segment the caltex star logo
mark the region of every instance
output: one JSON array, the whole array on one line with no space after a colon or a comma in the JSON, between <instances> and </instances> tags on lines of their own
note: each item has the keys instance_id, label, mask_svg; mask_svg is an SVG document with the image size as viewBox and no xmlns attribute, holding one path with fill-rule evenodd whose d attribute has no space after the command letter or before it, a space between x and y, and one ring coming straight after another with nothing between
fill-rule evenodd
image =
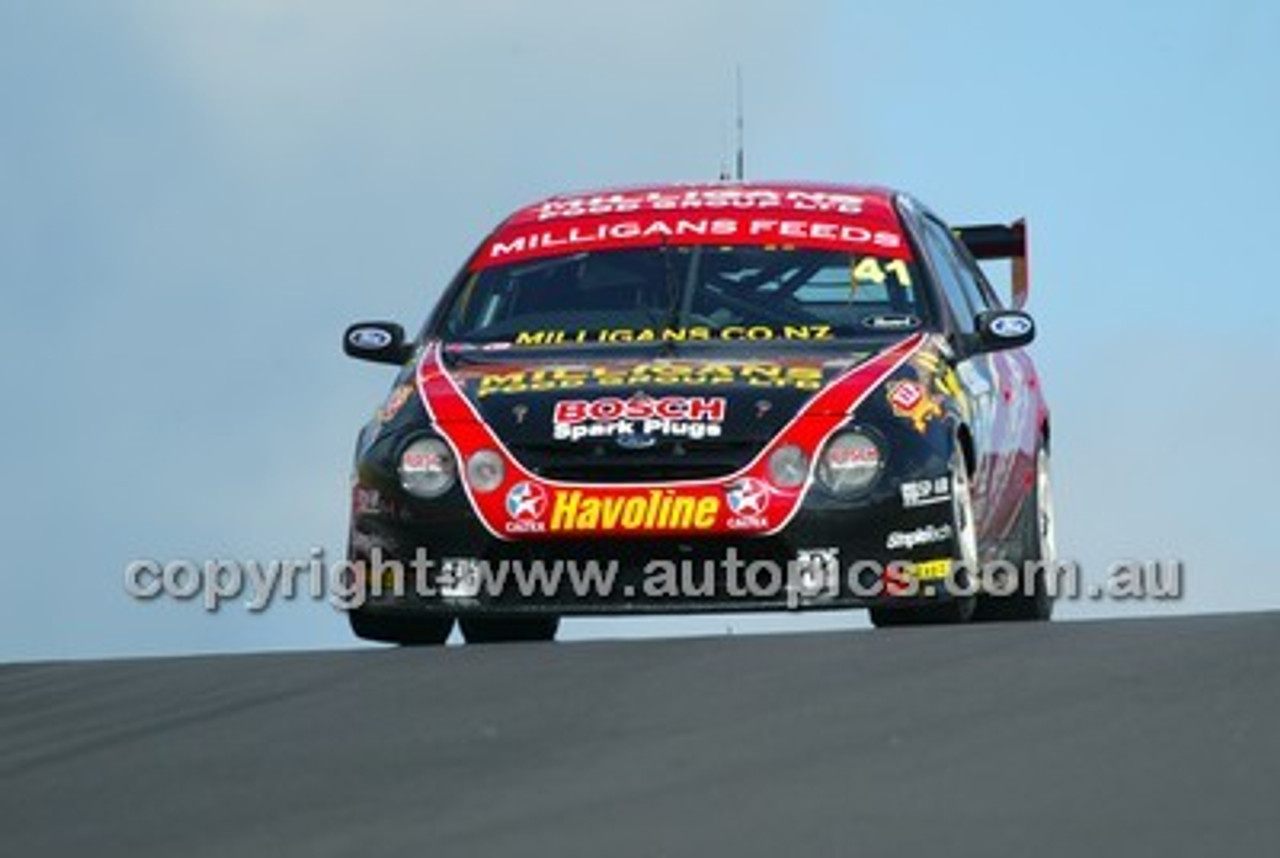
<instances>
[{"instance_id":1,"label":"caltex star logo","mask_svg":"<svg viewBox=\"0 0 1280 858\"><path fill-rule=\"evenodd\" d=\"M547 497L546 492L540 485L525 481L512 486L507 495L505 503L508 514L511 518L521 521L532 521L541 519L545 512L547 504Z\"/></svg>"},{"instance_id":2,"label":"caltex star logo","mask_svg":"<svg viewBox=\"0 0 1280 858\"><path fill-rule=\"evenodd\" d=\"M726 487L726 497L729 508L733 514L741 516L758 516L763 514L769 502L769 487L763 482L755 478L745 477Z\"/></svg>"}]
</instances>

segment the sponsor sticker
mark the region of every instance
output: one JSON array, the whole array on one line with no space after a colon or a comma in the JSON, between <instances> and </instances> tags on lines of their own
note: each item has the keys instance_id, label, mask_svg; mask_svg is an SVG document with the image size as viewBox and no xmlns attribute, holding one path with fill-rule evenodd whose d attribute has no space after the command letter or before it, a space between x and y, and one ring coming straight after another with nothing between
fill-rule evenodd
<instances>
[{"instance_id":1,"label":"sponsor sticker","mask_svg":"<svg viewBox=\"0 0 1280 858\"><path fill-rule=\"evenodd\" d=\"M545 202L536 208L536 219L541 221L592 216L654 212L717 210L754 210L783 209L801 212L817 212L850 215L862 215L868 206L868 197L858 193L786 188L755 187L747 188L719 187L673 187L650 190L614 192L562 197Z\"/></svg>"},{"instance_id":2,"label":"sponsor sticker","mask_svg":"<svg viewBox=\"0 0 1280 858\"><path fill-rule=\"evenodd\" d=\"M941 396L951 398L967 422L970 418L970 407L967 393L955 369L948 365L939 353L931 351L921 351L912 358L911 363L923 384L931 381L934 391ZM945 340L939 343L939 349L945 347Z\"/></svg>"},{"instance_id":3,"label":"sponsor sticker","mask_svg":"<svg viewBox=\"0 0 1280 858\"><path fill-rule=\"evenodd\" d=\"M903 482L900 486L900 491L903 507L907 509L923 507L948 502L950 498L950 481L949 476L941 476L936 478Z\"/></svg>"},{"instance_id":4,"label":"sponsor sticker","mask_svg":"<svg viewBox=\"0 0 1280 858\"><path fill-rule=\"evenodd\" d=\"M822 385L822 367L813 365L787 365L763 362L741 363L705 363L649 362L620 367L600 366L569 366L489 372L480 376L476 384L476 393L479 397L589 388L646 388L739 385L771 389L819 390Z\"/></svg>"},{"instance_id":5,"label":"sponsor sticker","mask_svg":"<svg viewBox=\"0 0 1280 858\"><path fill-rule=\"evenodd\" d=\"M386 502L378 490L357 485L353 491L353 505L352 510L355 515L375 515L390 511L390 506Z\"/></svg>"},{"instance_id":6,"label":"sponsor sticker","mask_svg":"<svg viewBox=\"0 0 1280 858\"><path fill-rule=\"evenodd\" d=\"M444 558L441 563L441 571L437 582L440 589L440 596L446 599L475 599L480 595L484 581L479 562L471 558Z\"/></svg>"},{"instance_id":7,"label":"sponsor sticker","mask_svg":"<svg viewBox=\"0 0 1280 858\"><path fill-rule=\"evenodd\" d=\"M624 438L677 438L695 440L720 437L728 402L724 397L679 396L652 397L639 395L626 399L614 397L562 400L555 404L552 418L554 439L571 441L610 437L615 438L625 447ZM634 444L629 446L652 446L652 441L647 444Z\"/></svg>"},{"instance_id":8,"label":"sponsor sticker","mask_svg":"<svg viewBox=\"0 0 1280 858\"><path fill-rule=\"evenodd\" d=\"M801 246L847 252L867 252L883 258L910 259L911 252L891 203L880 195L779 187L728 188L691 186L561 197L518 211L479 251L470 264L473 270L520 260L591 250L674 245L749 245L765 247Z\"/></svg>"},{"instance_id":9,"label":"sponsor sticker","mask_svg":"<svg viewBox=\"0 0 1280 858\"><path fill-rule=\"evenodd\" d=\"M909 531L894 531L888 534L886 541L886 548L890 550L908 550L923 545L935 544L949 540L952 536L952 527L948 524L941 525L929 525Z\"/></svg>"},{"instance_id":10,"label":"sponsor sticker","mask_svg":"<svg viewBox=\"0 0 1280 858\"><path fill-rule=\"evenodd\" d=\"M901 258L909 256L908 247L898 229L839 218L719 217L686 217L654 215L649 217L602 220L597 218L570 223L556 223L510 228L487 243L473 264L475 268L591 249L616 249L628 247L655 246L665 241L676 241L682 244L705 244L800 245L828 250L871 252Z\"/></svg>"},{"instance_id":11,"label":"sponsor sticker","mask_svg":"<svg viewBox=\"0 0 1280 858\"><path fill-rule=\"evenodd\" d=\"M607 343L683 342L798 340L831 340L834 336L832 326L824 324L786 325L779 327L764 325L730 325L722 327L698 326L675 328L619 328L566 330L550 329L517 332L512 344L516 346L569 345L589 345Z\"/></svg>"},{"instance_id":12,"label":"sponsor sticker","mask_svg":"<svg viewBox=\"0 0 1280 858\"><path fill-rule=\"evenodd\" d=\"M840 438L828 448L823 460L832 472L860 474L878 470L882 462L880 448L868 439L856 436L852 438Z\"/></svg>"},{"instance_id":13,"label":"sponsor sticker","mask_svg":"<svg viewBox=\"0 0 1280 858\"><path fill-rule=\"evenodd\" d=\"M676 530L710 530L714 528L721 509L720 500L713 494L678 494L670 490L652 489L636 494L594 495L579 489L556 489L547 527L552 532L585 532L599 531L631 533Z\"/></svg>"},{"instance_id":14,"label":"sponsor sticker","mask_svg":"<svg viewBox=\"0 0 1280 858\"><path fill-rule=\"evenodd\" d=\"M504 532L514 535L543 534L602 533L631 534L678 531L709 531L715 529L723 509L723 503L717 491L687 492L656 488L634 491L601 491L588 488L548 487L529 481L521 481L510 488L505 499L506 522Z\"/></svg>"},{"instance_id":15,"label":"sponsor sticker","mask_svg":"<svg viewBox=\"0 0 1280 858\"><path fill-rule=\"evenodd\" d=\"M890 314L876 314L865 317L860 321L864 327L874 330L885 331L902 331L913 330L919 327L921 323L919 317L910 314L898 313Z\"/></svg>"},{"instance_id":16,"label":"sponsor sticker","mask_svg":"<svg viewBox=\"0 0 1280 858\"><path fill-rule=\"evenodd\" d=\"M539 533L545 531L546 527L544 520L548 505L548 493L541 485L528 481L521 481L510 488L504 501L508 519L505 530L509 533Z\"/></svg>"},{"instance_id":17,"label":"sponsor sticker","mask_svg":"<svg viewBox=\"0 0 1280 858\"><path fill-rule=\"evenodd\" d=\"M921 382L910 380L900 380L891 383L887 389L888 400L895 415L911 420L913 427L920 433L925 432L931 420L942 415L941 405Z\"/></svg>"},{"instance_id":18,"label":"sponsor sticker","mask_svg":"<svg viewBox=\"0 0 1280 858\"><path fill-rule=\"evenodd\" d=\"M911 576L919 581L933 581L944 580L951 574L952 563L951 559L937 559L913 564L910 569Z\"/></svg>"},{"instance_id":19,"label":"sponsor sticker","mask_svg":"<svg viewBox=\"0 0 1280 858\"><path fill-rule=\"evenodd\" d=\"M449 462L438 452L432 449L415 449L411 447L403 453L401 461L401 469L405 474L424 475L439 473L449 467Z\"/></svg>"},{"instance_id":20,"label":"sponsor sticker","mask_svg":"<svg viewBox=\"0 0 1280 858\"><path fill-rule=\"evenodd\" d=\"M764 481L751 477L742 477L725 488L726 501L731 515L728 524L731 529L762 529L768 527L767 512L771 494L770 487Z\"/></svg>"}]
</instances>

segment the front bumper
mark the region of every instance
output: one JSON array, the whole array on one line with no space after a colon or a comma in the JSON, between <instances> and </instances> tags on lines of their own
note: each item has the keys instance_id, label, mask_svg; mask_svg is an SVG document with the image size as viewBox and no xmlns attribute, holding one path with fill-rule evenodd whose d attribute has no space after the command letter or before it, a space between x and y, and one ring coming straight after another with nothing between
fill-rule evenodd
<instances>
[{"instance_id":1,"label":"front bumper","mask_svg":"<svg viewBox=\"0 0 1280 858\"><path fill-rule=\"evenodd\" d=\"M813 491L787 526L775 534L761 537L575 538L499 539L482 526L462 494L427 503L401 497L388 502L374 489L357 486L349 551L361 577L355 602L365 610L380 613L516 614L663 614L696 612L846 608L947 598L954 588L944 586L957 552L947 503L905 510L897 483L887 483L855 505Z\"/></svg>"}]
</instances>

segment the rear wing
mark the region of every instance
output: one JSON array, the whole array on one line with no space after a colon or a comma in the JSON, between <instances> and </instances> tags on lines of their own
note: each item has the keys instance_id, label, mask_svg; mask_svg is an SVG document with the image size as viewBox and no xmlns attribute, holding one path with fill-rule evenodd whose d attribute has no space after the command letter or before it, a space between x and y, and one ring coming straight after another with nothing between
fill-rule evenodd
<instances>
[{"instance_id":1,"label":"rear wing","mask_svg":"<svg viewBox=\"0 0 1280 858\"><path fill-rule=\"evenodd\" d=\"M1009 224L988 224L958 227L955 232L976 260L989 260L1010 259L1012 264L1011 281L1014 308L1021 309L1025 306L1029 293L1028 243L1026 219L1019 219Z\"/></svg>"}]
</instances>

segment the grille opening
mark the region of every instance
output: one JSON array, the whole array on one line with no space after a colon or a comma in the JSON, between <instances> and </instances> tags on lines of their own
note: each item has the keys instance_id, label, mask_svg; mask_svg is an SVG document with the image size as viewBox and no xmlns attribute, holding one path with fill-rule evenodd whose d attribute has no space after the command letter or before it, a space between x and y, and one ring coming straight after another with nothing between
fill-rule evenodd
<instances>
[{"instance_id":1,"label":"grille opening","mask_svg":"<svg viewBox=\"0 0 1280 858\"><path fill-rule=\"evenodd\" d=\"M662 439L644 449L627 449L609 440L589 443L533 443L512 445L511 452L524 467L544 478L569 482L623 483L715 478L727 476L746 466L762 447L763 443L755 440L745 441L702 440L696 441Z\"/></svg>"}]
</instances>

